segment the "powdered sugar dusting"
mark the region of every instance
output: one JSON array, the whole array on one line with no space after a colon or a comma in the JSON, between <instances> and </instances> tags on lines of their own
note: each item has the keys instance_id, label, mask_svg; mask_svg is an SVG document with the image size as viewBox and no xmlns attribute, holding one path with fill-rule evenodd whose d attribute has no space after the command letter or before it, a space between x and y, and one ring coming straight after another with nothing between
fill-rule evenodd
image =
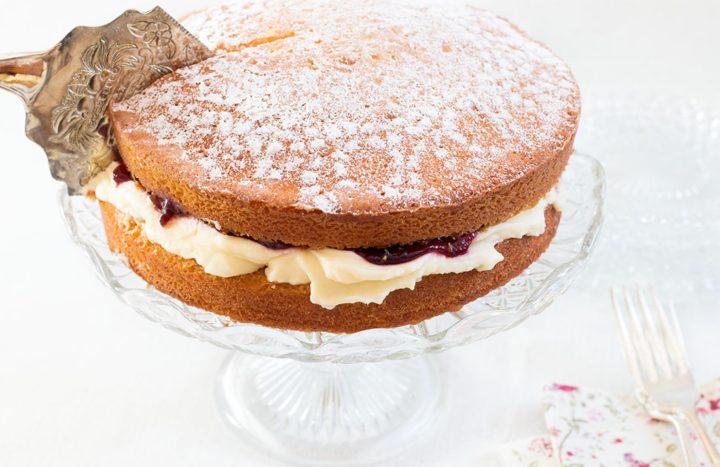
<instances>
[{"instance_id":1,"label":"powdered sugar dusting","mask_svg":"<svg viewBox=\"0 0 720 467\"><path fill-rule=\"evenodd\" d=\"M327 212L387 211L446 204L483 190L500 180L513 180L535 160L532 155L557 149L574 130L579 109L577 86L567 66L545 48L496 15L464 4L382 1L306 1L274 0L219 6L194 15L184 21L187 27L218 52L214 58L165 76L137 96L115 105L114 110L136 113L133 127L120 129L126 132L144 131L153 135L161 146L181 147L184 160L195 167L205 188L254 194L259 198Z\"/></svg>"}]
</instances>

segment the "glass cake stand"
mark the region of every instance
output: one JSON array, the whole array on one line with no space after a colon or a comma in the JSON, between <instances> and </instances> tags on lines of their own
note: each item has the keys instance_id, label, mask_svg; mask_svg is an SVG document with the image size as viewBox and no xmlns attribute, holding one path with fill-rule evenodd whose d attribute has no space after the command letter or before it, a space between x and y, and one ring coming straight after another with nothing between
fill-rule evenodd
<instances>
[{"instance_id":1,"label":"glass cake stand","mask_svg":"<svg viewBox=\"0 0 720 467\"><path fill-rule=\"evenodd\" d=\"M444 382L433 359L428 354L476 341L510 328L546 308L559 295L565 291L592 248L600 228L603 213L604 177L601 164L588 155L574 154L560 182L565 199L562 219L555 239L540 259L508 284L465 306L460 312L444 314L415 325L388 329L374 329L351 334L289 331L236 322L219 315L191 307L150 287L130 270L124 258L111 253L107 245L97 204L85 197L60 194L60 204L71 237L90 258L99 278L125 303L145 317L175 331L232 350L217 375L216 396L220 413L247 443L280 460L303 465L365 465L390 458L421 440L443 410Z\"/></svg>"}]
</instances>

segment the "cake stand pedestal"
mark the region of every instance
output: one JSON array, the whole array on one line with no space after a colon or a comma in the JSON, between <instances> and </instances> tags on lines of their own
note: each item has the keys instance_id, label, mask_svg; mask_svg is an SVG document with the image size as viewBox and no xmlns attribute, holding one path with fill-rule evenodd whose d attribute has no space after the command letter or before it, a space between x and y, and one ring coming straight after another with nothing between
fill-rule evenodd
<instances>
[{"instance_id":1,"label":"cake stand pedestal","mask_svg":"<svg viewBox=\"0 0 720 467\"><path fill-rule=\"evenodd\" d=\"M389 329L372 329L351 334L290 331L234 322L223 316L192 307L152 288L130 270L124 258L114 255L108 248L97 203L83 197L60 192L60 205L71 237L88 254L99 278L124 302L144 316L172 330L234 351L222 365L217 379L217 400L221 415L246 443L280 460L301 465L365 465L393 458L427 437L446 409L444 379L431 354L482 339L514 326L544 309L567 288L593 247L601 225L604 177L601 165L589 156L574 154L559 185L566 198L558 231L547 251L525 271L504 286L471 303L458 312L440 315L419 324Z\"/></svg>"},{"instance_id":2,"label":"cake stand pedestal","mask_svg":"<svg viewBox=\"0 0 720 467\"><path fill-rule=\"evenodd\" d=\"M227 357L219 372L216 387L216 397L221 415L244 440L263 450L269 455L289 462L310 465L369 465L395 456L423 439L441 415L444 387L433 357L422 356L406 360L393 360L374 363L339 364L333 363L307 363L294 360L250 356L234 352Z\"/></svg>"}]
</instances>

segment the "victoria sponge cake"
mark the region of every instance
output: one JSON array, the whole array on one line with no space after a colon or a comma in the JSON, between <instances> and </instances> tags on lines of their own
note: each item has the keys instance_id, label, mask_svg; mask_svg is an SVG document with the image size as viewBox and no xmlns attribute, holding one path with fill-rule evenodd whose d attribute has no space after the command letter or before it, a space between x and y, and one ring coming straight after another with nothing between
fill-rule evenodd
<instances>
[{"instance_id":1,"label":"victoria sponge cake","mask_svg":"<svg viewBox=\"0 0 720 467\"><path fill-rule=\"evenodd\" d=\"M411 324L459 308L517 276L543 253L553 238L561 217L556 186L571 153L580 111L578 87L568 67L548 49L500 16L463 3L414 1L271 0L223 5L189 14L182 23L216 53L210 59L165 75L139 94L111 105L110 118L119 158L86 187L99 200L111 249L126 256L131 267L151 285L185 302L239 321L295 330L346 332Z\"/></svg>"}]
</instances>

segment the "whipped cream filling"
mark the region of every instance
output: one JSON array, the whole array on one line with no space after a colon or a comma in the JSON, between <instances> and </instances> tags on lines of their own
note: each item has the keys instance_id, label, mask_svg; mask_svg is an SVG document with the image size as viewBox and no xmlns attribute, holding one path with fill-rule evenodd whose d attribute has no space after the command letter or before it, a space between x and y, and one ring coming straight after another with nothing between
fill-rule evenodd
<instances>
[{"instance_id":1,"label":"whipped cream filling","mask_svg":"<svg viewBox=\"0 0 720 467\"><path fill-rule=\"evenodd\" d=\"M268 281L295 285L310 284L310 301L329 309L341 304L352 303L381 303L392 291L405 288L413 289L423 277L433 274L460 273L474 270L490 270L504 258L495 248L496 244L507 239L541 235L545 230L545 208L551 204L560 209L557 189L553 188L535 205L518 213L509 219L478 232L466 254L448 258L440 253L429 253L405 263L392 265L374 265L352 251L328 248L316 249L295 247L281 250L268 248L252 240L233 236L223 233L197 218L190 216L176 217L164 227L160 222L160 213L153 204L148 193L136 182L115 183L112 172L118 164L113 163L86 186L86 193L94 192L96 199L109 203L140 225L147 238L171 253L195 261L209 274L221 277L230 277L252 273L263 268Z\"/></svg>"}]
</instances>

